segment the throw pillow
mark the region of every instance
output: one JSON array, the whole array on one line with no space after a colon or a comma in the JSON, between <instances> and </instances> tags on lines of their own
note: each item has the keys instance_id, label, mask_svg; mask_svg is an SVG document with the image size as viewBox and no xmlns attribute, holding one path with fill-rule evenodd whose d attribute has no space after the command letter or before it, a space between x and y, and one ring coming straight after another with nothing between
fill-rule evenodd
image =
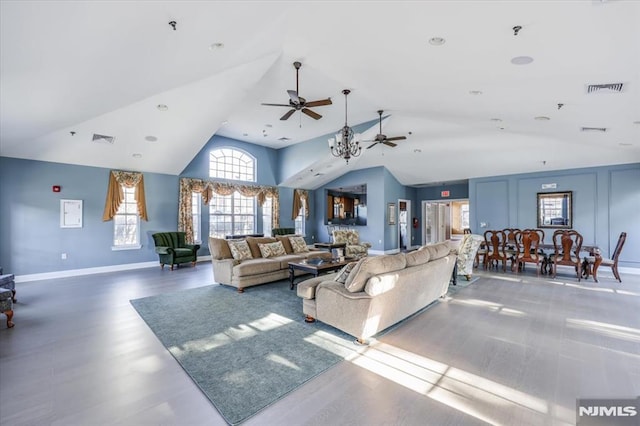
<instances>
[{"instance_id":1,"label":"throw pillow","mask_svg":"<svg viewBox=\"0 0 640 426\"><path fill-rule=\"evenodd\" d=\"M358 262L350 262L342 268L336 276L335 275L334 281L344 284L349 275L357 263Z\"/></svg>"},{"instance_id":2,"label":"throw pillow","mask_svg":"<svg viewBox=\"0 0 640 426\"><path fill-rule=\"evenodd\" d=\"M278 241L278 242L263 244L258 244L259 249L263 258L268 258L280 256L284 256L286 253L284 247L282 243Z\"/></svg>"},{"instance_id":3,"label":"throw pillow","mask_svg":"<svg viewBox=\"0 0 640 426\"><path fill-rule=\"evenodd\" d=\"M239 260L252 259L253 257L250 250L249 246L247 242L243 240L239 241L230 241L228 242L231 252L233 259Z\"/></svg>"},{"instance_id":4,"label":"throw pillow","mask_svg":"<svg viewBox=\"0 0 640 426\"><path fill-rule=\"evenodd\" d=\"M291 244L294 253L302 253L309 252L309 250L303 237L296 236L294 237L289 237L289 240Z\"/></svg>"}]
</instances>

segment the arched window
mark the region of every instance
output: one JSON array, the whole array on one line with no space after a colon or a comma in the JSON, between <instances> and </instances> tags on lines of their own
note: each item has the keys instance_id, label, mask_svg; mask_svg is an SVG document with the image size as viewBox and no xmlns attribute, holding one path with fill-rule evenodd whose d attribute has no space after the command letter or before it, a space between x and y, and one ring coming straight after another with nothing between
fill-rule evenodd
<instances>
[{"instance_id":1,"label":"arched window","mask_svg":"<svg viewBox=\"0 0 640 426\"><path fill-rule=\"evenodd\" d=\"M256 161L254 157L247 153L233 148L220 148L210 152L209 176L215 178L255 182L256 178L255 169Z\"/></svg>"},{"instance_id":2,"label":"arched window","mask_svg":"<svg viewBox=\"0 0 640 426\"><path fill-rule=\"evenodd\" d=\"M223 238L228 235L251 234L255 232L256 224L256 208L257 202L255 197L247 197L236 192L227 196L219 195L214 193L210 202L210 222L209 236ZM210 177L251 182L256 182L256 159L248 153L232 148L221 148L210 151L210 162L209 173Z\"/></svg>"}]
</instances>

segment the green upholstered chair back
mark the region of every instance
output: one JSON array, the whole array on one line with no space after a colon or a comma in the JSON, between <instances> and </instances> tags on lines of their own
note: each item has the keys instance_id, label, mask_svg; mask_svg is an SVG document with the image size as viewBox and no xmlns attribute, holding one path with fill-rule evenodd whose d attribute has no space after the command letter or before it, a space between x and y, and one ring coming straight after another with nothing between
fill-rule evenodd
<instances>
[{"instance_id":1,"label":"green upholstered chair back","mask_svg":"<svg viewBox=\"0 0 640 426\"><path fill-rule=\"evenodd\" d=\"M163 247L180 248L185 246L185 232L162 232L153 234L154 243L156 247Z\"/></svg>"},{"instance_id":2,"label":"green upholstered chair back","mask_svg":"<svg viewBox=\"0 0 640 426\"><path fill-rule=\"evenodd\" d=\"M295 228L273 228L272 231L272 236L274 237L277 235L288 235L295 234Z\"/></svg>"}]
</instances>

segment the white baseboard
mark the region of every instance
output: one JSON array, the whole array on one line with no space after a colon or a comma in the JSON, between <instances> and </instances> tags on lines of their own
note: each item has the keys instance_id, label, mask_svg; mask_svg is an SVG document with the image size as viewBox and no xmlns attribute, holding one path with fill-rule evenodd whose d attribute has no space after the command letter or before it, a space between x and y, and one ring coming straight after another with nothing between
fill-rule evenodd
<instances>
[{"instance_id":1,"label":"white baseboard","mask_svg":"<svg viewBox=\"0 0 640 426\"><path fill-rule=\"evenodd\" d=\"M60 278L88 275L103 273L155 267L159 267L158 261L151 261L149 262L144 262L97 267L77 269L34 274L19 275L15 276L15 282L24 282ZM212 260L210 254L208 256L200 256L197 258L197 262Z\"/></svg>"}]
</instances>

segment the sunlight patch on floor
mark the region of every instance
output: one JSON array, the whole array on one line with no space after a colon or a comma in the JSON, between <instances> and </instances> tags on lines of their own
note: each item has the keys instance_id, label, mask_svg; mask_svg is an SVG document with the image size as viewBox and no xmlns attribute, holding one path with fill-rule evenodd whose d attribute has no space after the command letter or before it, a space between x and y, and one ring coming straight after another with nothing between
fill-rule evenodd
<instances>
[{"instance_id":1,"label":"sunlight patch on floor","mask_svg":"<svg viewBox=\"0 0 640 426\"><path fill-rule=\"evenodd\" d=\"M343 339L332 334L322 331L317 331L312 334L304 338L304 340L310 343L329 351L330 352L341 357L346 360L351 360L359 355L359 353L367 350L368 346L358 346L353 343L353 341L346 341Z\"/></svg>"},{"instance_id":2,"label":"sunlight patch on floor","mask_svg":"<svg viewBox=\"0 0 640 426\"><path fill-rule=\"evenodd\" d=\"M289 360L279 355L271 353L265 358L268 360L284 366L295 370L301 370L301 368L297 365L293 363Z\"/></svg>"},{"instance_id":3,"label":"sunlight patch on floor","mask_svg":"<svg viewBox=\"0 0 640 426\"><path fill-rule=\"evenodd\" d=\"M254 336L261 332L268 331L283 326L292 322L293 320L274 313L271 313L264 317L253 321L247 324L240 324L234 327L230 327L223 332L210 336L199 339L189 341L179 346L173 346L168 348L170 352L176 356L180 356L186 353L197 352L206 352L238 340L249 338Z\"/></svg>"},{"instance_id":4,"label":"sunlight patch on floor","mask_svg":"<svg viewBox=\"0 0 640 426\"><path fill-rule=\"evenodd\" d=\"M566 321L568 327L594 332L601 335L635 342L640 342L640 330L633 328L595 321L568 318Z\"/></svg>"},{"instance_id":5,"label":"sunlight patch on floor","mask_svg":"<svg viewBox=\"0 0 640 426\"><path fill-rule=\"evenodd\" d=\"M550 404L545 400L485 378L451 366L381 342L377 342L370 345L367 350L351 360L352 363L416 392L461 411L468 415L491 424L502 424L496 413L523 410L522 414L514 414L515 418L535 416L539 416L540 420L552 417L558 422L566 422L570 424L573 420L574 410ZM496 410L499 405L502 409Z\"/></svg>"}]
</instances>

